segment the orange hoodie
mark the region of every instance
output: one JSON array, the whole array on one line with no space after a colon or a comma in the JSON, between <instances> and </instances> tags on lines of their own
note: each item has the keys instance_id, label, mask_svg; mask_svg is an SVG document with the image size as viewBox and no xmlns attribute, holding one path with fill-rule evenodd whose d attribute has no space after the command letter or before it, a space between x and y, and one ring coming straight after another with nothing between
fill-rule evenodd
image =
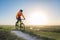
<instances>
[{"instance_id":1,"label":"orange hoodie","mask_svg":"<svg viewBox=\"0 0 60 40\"><path fill-rule=\"evenodd\" d=\"M19 11L16 15L16 18L21 18L21 15L24 19L25 18L23 14L21 14L23 13Z\"/></svg>"}]
</instances>

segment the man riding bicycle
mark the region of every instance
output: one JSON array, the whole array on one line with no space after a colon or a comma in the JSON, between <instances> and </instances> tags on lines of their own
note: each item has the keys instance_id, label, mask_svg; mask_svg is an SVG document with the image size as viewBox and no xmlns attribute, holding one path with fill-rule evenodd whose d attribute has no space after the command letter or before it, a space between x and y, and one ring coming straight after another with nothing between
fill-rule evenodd
<instances>
[{"instance_id":1,"label":"man riding bicycle","mask_svg":"<svg viewBox=\"0 0 60 40\"><path fill-rule=\"evenodd\" d=\"M20 20L21 22L21 15L25 20L25 18L22 12L23 12L23 10L19 10L16 15L17 23L16 21L16 26L19 26L17 24Z\"/></svg>"}]
</instances>

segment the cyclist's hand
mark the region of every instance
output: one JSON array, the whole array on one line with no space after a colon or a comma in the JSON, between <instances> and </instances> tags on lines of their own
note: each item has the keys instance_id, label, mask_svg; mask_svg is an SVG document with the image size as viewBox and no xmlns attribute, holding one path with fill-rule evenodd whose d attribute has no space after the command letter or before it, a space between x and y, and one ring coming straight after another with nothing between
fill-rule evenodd
<instances>
[{"instance_id":1,"label":"cyclist's hand","mask_svg":"<svg viewBox=\"0 0 60 40\"><path fill-rule=\"evenodd\" d=\"M24 19L25 21L25 18Z\"/></svg>"}]
</instances>

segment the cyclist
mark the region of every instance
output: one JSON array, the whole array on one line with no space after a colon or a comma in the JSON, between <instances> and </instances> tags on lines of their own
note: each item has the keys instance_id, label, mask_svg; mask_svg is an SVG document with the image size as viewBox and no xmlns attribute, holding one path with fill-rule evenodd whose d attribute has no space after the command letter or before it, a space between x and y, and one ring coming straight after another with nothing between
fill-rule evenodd
<instances>
[{"instance_id":1,"label":"cyclist","mask_svg":"<svg viewBox=\"0 0 60 40\"><path fill-rule=\"evenodd\" d=\"M17 24L20 20L21 22L21 15L24 19L25 21L25 18L22 12L24 11L21 9L17 12L16 17L17 21L15 26L19 26Z\"/></svg>"}]
</instances>

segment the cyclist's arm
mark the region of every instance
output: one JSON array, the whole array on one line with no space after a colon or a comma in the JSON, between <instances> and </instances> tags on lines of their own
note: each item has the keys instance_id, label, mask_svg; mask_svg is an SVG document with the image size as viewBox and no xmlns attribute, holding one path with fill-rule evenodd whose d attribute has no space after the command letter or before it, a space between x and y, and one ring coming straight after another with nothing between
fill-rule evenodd
<instances>
[{"instance_id":1,"label":"cyclist's arm","mask_svg":"<svg viewBox=\"0 0 60 40\"><path fill-rule=\"evenodd\" d=\"M25 19L24 15L22 13L22 17Z\"/></svg>"}]
</instances>

